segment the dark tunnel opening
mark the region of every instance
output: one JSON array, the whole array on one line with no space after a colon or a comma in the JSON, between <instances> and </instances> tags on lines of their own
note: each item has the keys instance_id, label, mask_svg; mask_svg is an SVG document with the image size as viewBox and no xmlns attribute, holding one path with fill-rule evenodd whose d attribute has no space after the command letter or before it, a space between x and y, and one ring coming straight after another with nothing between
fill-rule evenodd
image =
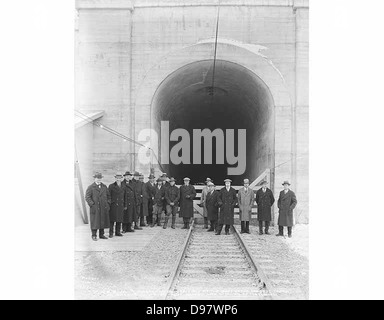
<instances>
[{"instance_id":1,"label":"dark tunnel opening","mask_svg":"<svg viewBox=\"0 0 384 320\"><path fill-rule=\"evenodd\" d=\"M221 60L216 61L215 74L213 87L213 60L205 60L186 65L168 76L157 89L151 106L152 118L152 125L158 133L161 144L168 137L161 137L161 121L169 121L169 132L171 133L176 129L185 129L190 135L190 163L175 164L171 161L167 164L162 164L163 169L180 184L184 177L188 176L193 184L202 183L208 176L218 185L222 185L224 179L228 177L233 180L233 185L241 185L244 178L254 181L265 169L273 167L274 134L273 99L267 86L258 76L249 70L237 64ZM222 146L222 141L213 138L212 151L212 164L205 164L204 159L204 147L206 140L201 141L201 164L193 160L197 154L193 146L193 132L197 129L222 130L225 140ZM245 160L239 160L237 164L229 164L227 160L227 154L230 150L226 147L227 129L234 129L235 137L234 144L235 156L241 157L244 153L239 154L238 134L240 129L246 129L246 139L241 139L240 143L245 145ZM224 164L217 164L216 153L217 141L224 151ZM228 168L240 167L242 163L246 164L244 172L239 168L239 172L234 175L228 175ZM169 150L179 143L180 141L169 141ZM159 150L160 158L164 159L164 151Z\"/></svg>"}]
</instances>

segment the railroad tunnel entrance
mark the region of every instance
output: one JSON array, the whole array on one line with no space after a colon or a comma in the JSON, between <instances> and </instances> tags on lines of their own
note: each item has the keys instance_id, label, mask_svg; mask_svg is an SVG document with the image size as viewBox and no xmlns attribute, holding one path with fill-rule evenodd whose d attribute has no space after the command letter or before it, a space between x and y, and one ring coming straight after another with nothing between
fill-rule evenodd
<instances>
[{"instance_id":1,"label":"railroad tunnel entrance","mask_svg":"<svg viewBox=\"0 0 384 320\"><path fill-rule=\"evenodd\" d=\"M196 184L204 182L207 177L212 178L217 185L222 185L226 176L232 179L234 185L241 185L244 178L249 178L251 182L259 176L265 169L273 167L274 161L274 104L272 96L268 87L255 73L240 65L225 60L216 60L214 77L213 78L214 60L204 60L185 65L168 76L159 86L153 98L151 108L151 125L158 133L160 146L169 137L161 137L161 121L168 121L170 134L176 129L185 129L190 134L189 157L190 161L185 163L175 164L170 160L169 164L162 163L163 169L170 175L176 178L178 185L186 175L192 179L191 183ZM216 138L212 138L212 163L204 161L205 151L203 146L208 142L201 138L201 164L194 160L197 152L194 148L193 133L194 129L223 130L225 142ZM240 159L237 164L227 158L231 151L226 145L228 137L227 129L234 129L234 156L241 158L239 143L245 145L245 169L241 170ZM224 164L220 160L220 154L216 154L218 145L224 149ZM239 167L240 173L235 175L228 175L228 168ZM183 139L176 141L169 141L169 151ZM240 129L246 129L246 138L239 139ZM159 159L164 159L165 150L159 147ZM181 155L182 151L177 154Z\"/></svg>"}]
</instances>

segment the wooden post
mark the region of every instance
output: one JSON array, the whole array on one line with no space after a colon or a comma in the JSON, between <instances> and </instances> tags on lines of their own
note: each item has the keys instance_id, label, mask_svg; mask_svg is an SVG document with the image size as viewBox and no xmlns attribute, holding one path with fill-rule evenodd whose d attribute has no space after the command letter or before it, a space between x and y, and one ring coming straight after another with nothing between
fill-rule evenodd
<instances>
[{"instance_id":1,"label":"wooden post","mask_svg":"<svg viewBox=\"0 0 384 320\"><path fill-rule=\"evenodd\" d=\"M89 222L87 213L86 209L85 196L83 187L82 182L80 168L78 161L76 161L75 164L75 170L78 181L79 188L81 200L83 211L82 217L84 224L88 224Z\"/></svg>"}]
</instances>

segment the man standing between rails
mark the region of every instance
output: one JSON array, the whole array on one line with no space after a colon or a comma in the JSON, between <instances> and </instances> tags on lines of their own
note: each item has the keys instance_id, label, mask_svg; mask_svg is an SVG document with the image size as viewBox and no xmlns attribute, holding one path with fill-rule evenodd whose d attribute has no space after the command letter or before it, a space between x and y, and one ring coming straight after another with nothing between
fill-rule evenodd
<instances>
[{"instance_id":1,"label":"man standing between rails","mask_svg":"<svg viewBox=\"0 0 384 320\"><path fill-rule=\"evenodd\" d=\"M140 173L136 171L134 174L134 181L133 186L135 194L136 204L136 216L134 221L135 225L134 229L137 230L142 230L141 226L145 226L143 214L142 209L144 193L144 184L139 180L140 176Z\"/></svg>"},{"instance_id":2,"label":"man standing between rails","mask_svg":"<svg viewBox=\"0 0 384 320\"><path fill-rule=\"evenodd\" d=\"M239 215L241 223L241 233L250 233L249 229L249 225L252 217L252 207L254 203L255 199L255 195L253 190L249 187L249 179L245 179L244 182L244 187L240 189L238 193Z\"/></svg>"},{"instance_id":3,"label":"man standing between rails","mask_svg":"<svg viewBox=\"0 0 384 320\"><path fill-rule=\"evenodd\" d=\"M216 235L220 235L224 224L225 224L225 234L229 236L229 231L231 226L233 226L234 222L234 209L238 201L236 191L231 185L232 180L226 178L225 183L225 187L220 190L219 199L220 212L219 217L219 226Z\"/></svg>"},{"instance_id":4,"label":"man standing between rails","mask_svg":"<svg viewBox=\"0 0 384 320\"><path fill-rule=\"evenodd\" d=\"M278 200L279 216L278 220L279 232L278 236L284 236L284 226L288 227L288 237L290 238L292 237L293 217L293 211L297 204L297 201L295 193L289 189L290 185L289 181L284 181L283 186L284 186L284 190L280 192L280 195Z\"/></svg>"},{"instance_id":5,"label":"man standing between rails","mask_svg":"<svg viewBox=\"0 0 384 320\"><path fill-rule=\"evenodd\" d=\"M215 190L215 186L213 182L209 182L207 183L208 191L206 197L205 203L207 210L207 218L210 222L210 229L207 230L208 232L217 231L218 212L219 210L218 206L219 192Z\"/></svg>"},{"instance_id":6,"label":"man standing between rails","mask_svg":"<svg viewBox=\"0 0 384 320\"><path fill-rule=\"evenodd\" d=\"M163 173L161 177L161 178L163 182L164 196L163 207L163 211L166 216L167 210L167 202L165 198L165 194L166 190L170 187L170 183L169 180L170 180L166 173Z\"/></svg>"},{"instance_id":7,"label":"man standing between rails","mask_svg":"<svg viewBox=\"0 0 384 320\"><path fill-rule=\"evenodd\" d=\"M151 173L149 177L148 176L149 181L145 183L144 187L145 191L143 201L143 206L144 214L146 217L146 221L148 225L152 225L153 213L153 209L155 193L156 193L155 176Z\"/></svg>"},{"instance_id":8,"label":"man standing between rails","mask_svg":"<svg viewBox=\"0 0 384 320\"><path fill-rule=\"evenodd\" d=\"M206 185L202 190L200 206L201 204L203 207L204 226L204 229L208 229L208 217L206 205L206 196L208 192L208 186ZM206 182L206 184L213 181L209 178L207 178L205 182Z\"/></svg>"},{"instance_id":9,"label":"man standing between rails","mask_svg":"<svg viewBox=\"0 0 384 320\"><path fill-rule=\"evenodd\" d=\"M103 177L101 173L96 173L94 176L95 182L87 188L86 192L85 199L88 204L90 208L90 225L92 233L92 240L97 241L97 230L99 230L99 239L108 239L104 234L104 229L110 227L109 212L110 208L111 198L108 188L102 181Z\"/></svg>"},{"instance_id":10,"label":"man standing between rails","mask_svg":"<svg viewBox=\"0 0 384 320\"><path fill-rule=\"evenodd\" d=\"M115 228L115 236L122 237L121 230L121 225L123 222L124 217L125 199L125 187L122 183L123 175L117 173L115 176L116 182L109 185L109 190L111 197L111 203L109 215L110 219L109 238L113 238L114 234L114 226Z\"/></svg>"},{"instance_id":11,"label":"man standing between rails","mask_svg":"<svg viewBox=\"0 0 384 320\"><path fill-rule=\"evenodd\" d=\"M190 184L190 179L186 177L185 179L184 177L184 185L180 187L180 212L179 216L183 218L184 225L181 229L189 229L189 227L190 219L193 218L194 212L193 201L196 196L196 192L195 188L191 185Z\"/></svg>"},{"instance_id":12,"label":"man standing between rails","mask_svg":"<svg viewBox=\"0 0 384 320\"><path fill-rule=\"evenodd\" d=\"M163 180L160 178L158 178L155 193L154 199L153 214L152 224L151 227L154 227L157 222L157 226L160 226L162 210L163 210L164 193L163 184Z\"/></svg>"},{"instance_id":13,"label":"man standing between rails","mask_svg":"<svg viewBox=\"0 0 384 320\"><path fill-rule=\"evenodd\" d=\"M267 186L268 185L267 181L263 181L262 188L258 190L256 194L257 212L257 216L259 223L259 234L262 235L263 233L263 222L265 222L265 234L269 236L269 229L270 223L272 219L271 208L274 204L275 200L274 196L272 192Z\"/></svg>"},{"instance_id":14,"label":"man standing between rails","mask_svg":"<svg viewBox=\"0 0 384 320\"><path fill-rule=\"evenodd\" d=\"M179 188L175 185L176 180L172 177L169 182L170 186L164 190L165 195L165 199L167 203L167 208L166 206L167 213L164 224L163 228L166 229L168 224L168 221L171 214L172 216L172 224L170 228L175 229L176 214L178 210L178 204L180 197L180 192Z\"/></svg>"}]
</instances>

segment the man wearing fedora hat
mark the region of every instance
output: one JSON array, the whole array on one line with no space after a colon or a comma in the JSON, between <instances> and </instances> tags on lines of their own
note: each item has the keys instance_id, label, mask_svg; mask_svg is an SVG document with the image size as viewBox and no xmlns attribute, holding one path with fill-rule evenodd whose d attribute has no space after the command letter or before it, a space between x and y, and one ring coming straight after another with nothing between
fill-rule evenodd
<instances>
[{"instance_id":1,"label":"man wearing fedora hat","mask_svg":"<svg viewBox=\"0 0 384 320\"><path fill-rule=\"evenodd\" d=\"M239 212L239 216L241 223L241 233L250 233L249 228L249 224L252 217L252 209L254 202L254 196L255 198L254 191L249 187L250 181L249 183L249 179L244 179L244 187L239 190L238 195Z\"/></svg>"},{"instance_id":2,"label":"man wearing fedora hat","mask_svg":"<svg viewBox=\"0 0 384 320\"><path fill-rule=\"evenodd\" d=\"M170 186L164 190L165 198L167 205L166 209L167 211L163 228L166 229L168 224L168 221L171 214L172 216L172 223L171 228L175 230L175 226L176 214L178 210L178 204L180 197L180 192L179 188L175 185L176 180L173 177L169 180Z\"/></svg>"},{"instance_id":3,"label":"man wearing fedora hat","mask_svg":"<svg viewBox=\"0 0 384 320\"><path fill-rule=\"evenodd\" d=\"M213 182L209 182L207 183L208 191L206 197L205 203L207 210L207 217L210 222L210 228L206 231L211 232L218 230L217 229L217 225L219 208L218 201L219 197L219 193L216 189L215 191L215 186Z\"/></svg>"},{"instance_id":4,"label":"man wearing fedora hat","mask_svg":"<svg viewBox=\"0 0 384 320\"><path fill-rule=\"evenodd\" d=\"M97 230L99 230L99 239L108 239L104 234L104 229L110 227L109 212L110 208L111 198L108 188L102 181L103 177L101 173L96 173L94 176L95 182L87 188L86 192L85 199L88 204L90 208L90 225L92 232L92 240L97 241Z\"/></svg>"},{"instance_id":5,"label":"man wearing fedora hat","mask_svg":"<svg viewBox=\"0 0 384 320\"><path fill-rule=\"evenodd\" d=\"M170 187L170 179L167 174L168 173L162 173L161 178L163 182L164 202L163 200L163 211L166 216L167 210L167 202L165 198L165 194L166 190Z\"/></svg>"},{"instance_id":6,"label":"man wearing fedora hat","mask_svg":"<svg viewBox=\"0 0 384 320\"><path fill-rule=\"evenodd\" d=\"M234 223L234 209L238 201L237 194L235 189L231 187L232 180L226 178L225 183L225 187L220 190L218 202L220 207L219 222L219 226L217 230L216 235L220 235L223 227L225 224L225 235L229 235L230 228Z\"/></svg>"},{"instance_id":7,"label":"man wearing fedora hat","mask_svg":"<svg viewBox=\"0 0 384 320\"><path fill-rule=\"evenodd\" d=\"M157 182L154 199L153 214L153 218L151 227L154 227L157 222L157 226L161 226L161 218L163 207L164 196L163 181L161 178L158 178L156 182Z\"/></svg>"},{"instance_id":8,"label":"man wearing fedora hat","mask_svg":"<svg viewBox=\"0 0 384 320\"><path fill-rule=\"evenodd\" d=\"M149 181L145 183L144 187L145 191L143 201L143 206L144 214L146 217L147 224L150 225L152 224L153 212L154 199L156 192L155 180L155 176L151 173L149 177L148 176Z\"/></svg>"},{"instance_id":9,"label":"man wearing fedora hat","mask_svg":"<svg viewBox=\"0 0 384 320\"><path fill-rule=\"evenodd\" d=\"M272 219L272 207L275 201L274 195L271 190L267 188L268 182L263 180L262 184L262 188L258 190L256 194L257 212L257 216L259 223L259 234L262 235L263 233L263 221L265 224L265 234L269 236L269 226Z\"/></svg>"},{"instance_id":10,"label":"man wearing fedora hat","mask_svg":"<svg viewBox=\"0 0 384 320\"><path fill-rule=\"evenodd\" d=\"M293 211L297 204L296 194L289 188L291 184L287 181L283 181L284 190L280 192L280 195L278 200L279 216L278 220L279 232L278 236L284 236L284 226L288 227L288 237L291 238L292 236L292 229L294 221L293 220Z\"/></svg>"},{"instance_id":11,"label":"man wearing fedora hat","mask_svg":"<svg viewBox=\"0 0 384 320\"><path fill-rule=\"evenodd\" d=\"M204 225L204 229L208 229L208 214L206 204L206 197L209 189L207 185L202 189L202 191L200 205L202 205L203 209ZM207 178L205 182L207 184L213 181L209 178Z\"/></svg>"},{"instance_id":12,"label":"man wearing fedora hat","mask_svg":"<svg viewBox=\"0 0 384 320\"><path fill-rule=\"evenodd\" d=\"M181 229L189 229L189 227L190 219L193 218L194 212L193 201L196 196L196 192L195 188L191 185L190 184L190 180L187 176L185 179L184 177L184 183L185 184L180 187L180 211L179 216L183 218L184 225Z\"/></svg>"},{"instance_id":13,"label":"man wearing fedora hat","mask_svg":"<svg viewBox=\"0 0 384 320\"><path fill-rule=\"evenodd\" d=\"M123 233L130 232L134 232L132 225L135 220L136 212L136 204L135 193L133 183L133 174L129 171L127 171L124 175L124 179L121 184L125 187L124 215L123 224Z\"/></svg>"},{"instance_id":14,"label":"man wearing fedora hat","mask_svg":"<svg viewBox=\"0 0 384 320\"><path fill-rule=\"evenodd\" d=\"M109 237L113 239L114 233L114 228L116 224L115 233L116 236L122 236L121 231L121 225L124 219L125 197L125 187L122 183L123 175L119 174L116 174L115 177L116 182L109 185L109 190L111 197L111 205L109 214L110 220Z\"/></svg>"}]
</instances>

